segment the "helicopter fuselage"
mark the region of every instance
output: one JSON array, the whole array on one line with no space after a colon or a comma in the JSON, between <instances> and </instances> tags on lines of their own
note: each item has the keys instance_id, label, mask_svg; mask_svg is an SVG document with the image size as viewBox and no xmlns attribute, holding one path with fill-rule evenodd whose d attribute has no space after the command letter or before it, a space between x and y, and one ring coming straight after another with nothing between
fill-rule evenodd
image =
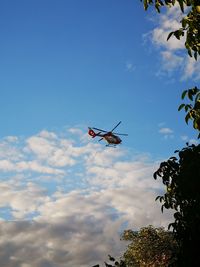
<instances>
[{"instance_id":1,"label":"helicopter fuselage","mask_svg":"<svg viewBox=\"0 0 200 267\"><path fill-rule=\"evenodd\" d=\"M110 144L120 144L122 141L119 137L111 133L106 133L108 134L103 134L102 137Z\"/></svg>"},{"instance_id":2,"label":"helicopter fuselage","mask_svg":"<svg viewBox=\"0 0 200 267\"><path fill-rule=\"evenodd\" d=\"M109 132L105 134L99 133L95 133L93 134L93 138L97 136L102 138L106 140L108 144L115 144L113 145L117 144L116 145L121 143L122 141L119 137L115 135L111 132Z\"/></svg>"}]
</instances>

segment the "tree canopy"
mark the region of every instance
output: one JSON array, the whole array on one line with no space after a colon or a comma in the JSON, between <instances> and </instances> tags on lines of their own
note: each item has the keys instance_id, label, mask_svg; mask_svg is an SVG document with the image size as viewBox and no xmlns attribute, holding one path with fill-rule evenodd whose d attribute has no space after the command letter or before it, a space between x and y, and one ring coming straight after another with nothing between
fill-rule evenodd
<instances>
[{"instance_id":1,"label":"tree canopy","mask_svg":"<svg viewBox=\"0 0 200 267\"><path fill-rule=\"evenodd\" d=\"M152 226L147 226L149 227L144 227L137 231L128 230L123 232L123 239L131 242L123 256L125 262L127 266L142 267L148 266L149 267L166 267L173 264L176 260L176 255L178 247L176 241L174 240L173 233L168 231L164 230L164 228L156 228Z\"/></svg>"},{"instance_id":2,"label":"tree canopy","mask_svg":"<svg viewBox=\"0 0 200 267\"><path fill-rule=\"evenodd\" d=\"M191 120L193 121L193 128L199 132L200 132L200 90L196 87L189 89L184 91L182 94L182 99L185 99L186 95L191 103L184 104L186 103L182 103L179 107L178 110L184 109L186 113L185 120L188 125L188 121ZM200 138L200 133L198 134L198 138Z\"/></svg>"},{"instance_id":3,"label":"tree canopy","mask_svg":"<svg viewBox=\"0 0 200 267\"><path fill-rule=\"evenodd\" d=\"M159 169L154 174L154 179L162 178L162 182L166 187L166 193L162 196L158 196L157 198L162 204L162 209L172 209L175 211L174 216L175 221L168 226L172 227L175 234L175 237L179 245L180 250L179 259L179 266L199 266L200 258L199 249L198 249L200 242L200 174L200 145L188 145L180 151L177 151L179 158L172 157L165 162L161 162Z\"/></svg>"},{"instance_id":4,"label":"tree canopy","mask_svg":"<svg viewBox=\"0 0 200 267\"><path fill-rule=\"evenodd\" d=\"M108 254L109 259L109 263L107 262L104 263L106 267L113 267L117 266L122 267L146 267L144 266L153 267L162 267L175 266L176 258L178 247L177 243L175 240L172 232L164 230L164 228L156 228L150 225L142 228L138 231L128 230L123 231L122 240L130 242L125 252L119 261L109 255ZM92 267L100 267L98 264Z\"/></svg>"}]
</instances>

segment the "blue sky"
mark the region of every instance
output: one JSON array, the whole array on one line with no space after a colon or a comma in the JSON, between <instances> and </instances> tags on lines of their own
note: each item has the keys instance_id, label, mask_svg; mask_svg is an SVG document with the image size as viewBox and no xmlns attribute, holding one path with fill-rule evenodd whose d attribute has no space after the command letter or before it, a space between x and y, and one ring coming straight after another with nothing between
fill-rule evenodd
<instances>
[{"instance_id":1,"label":"blue sky","mask_svg":"<svg viewBox=\"0 0 200 267\"><path fill-rule=\"evenodd\" d=\"M160 183L153 180L152 175L161 160L173 155L174 150L182 148L187 141L196 143L195 132L184 121L184 114L177 111L181 93L185 89L199 84L200 64L189 58L184 50L184 42L173 39L166 43L167 34L176 28L180 19L180 13L177 7L164 11L159 15L152 10L145 12L140 1L102 0L59 0L9 1L1 2L0 15L0 59L0 119L1 123L0 142L0 202L1 212L0 230L4 232L2 239L2 253L0 260L4 266L35 267L49 267L76 266L85 267L105 260L108 254L120 255L125 245L119 240L119 231L125 227L136 229L149 224L166 226L171 214L161 214L159 205L154 202L155 196L163 189ZM99 143L87 136L87 127L92 126L108 130L113 128L119 121L123 122L116 131L128 133L120 147L115 149L105 148L104 142ZM10 239L10 250L6 243ZM79 246L84 242L85 247Z\"/></svg>"},{"instance_id":2,"label":"blue sky","mask_svg":"<svg viewBox=\"0 0 200 267\"><path fill-rule=\"evenodd\" d=\"M57 4L53 1L33 1L16 3L13 1L2 4L1 19L1 117L2 128L1 136L12 135L26 135L33 134L43 129L59 129L65 126L80 125L85 128L89 125L108 129L120 120L124 121L121 129L129 133L127 144L140 150L153 152L159 155L168 152L169 143L165 145L159 133L158 124L164 123L179 135L188 134L188 129L182 120L183 116L177 112L177 107L180 102L180 92L188 86L187 80L180 83L176 70L169 74L156 75L160 69L160 52L158 48L151 45L150 40L146 37L156 24L150 20L151 12L145 13L140 2L127 1L123 3L119 1L83 1L61 1ZM180 140L171 140L174 146L180 145Z\"/></svg>"}]
</instances>

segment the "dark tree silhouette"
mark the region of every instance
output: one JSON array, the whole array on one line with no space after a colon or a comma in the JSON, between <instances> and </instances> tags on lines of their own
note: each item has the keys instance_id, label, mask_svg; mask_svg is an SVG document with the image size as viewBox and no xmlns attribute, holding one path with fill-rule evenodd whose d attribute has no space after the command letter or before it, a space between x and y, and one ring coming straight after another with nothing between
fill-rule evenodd
<instances>
[{"instance_id":1,"label":"dark tree silhouette","mask_svg":"<svg viewBox=\"0 0 200 267\"><path fill-rule=\"evenodd\" d=\"M199 251L200 237L200 145L188 145L180 151L177 151L179 158L172 157L167 161L161 163L159 169L154 174L154 179L161 178L163 183L166 187L166 193L162 196L158 196L157 198L162 204L162 209L172 209L175 211L174 216L175 221L169 225L173 230L180 249L177 266L193 267L200 266L200 255Z\"/></svg>"}]
</instances>

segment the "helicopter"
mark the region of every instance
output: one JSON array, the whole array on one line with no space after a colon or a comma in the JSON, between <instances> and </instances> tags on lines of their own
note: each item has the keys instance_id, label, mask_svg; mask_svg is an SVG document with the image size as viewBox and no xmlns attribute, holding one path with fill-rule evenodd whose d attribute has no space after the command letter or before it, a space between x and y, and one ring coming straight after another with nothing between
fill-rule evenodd
<instances>
[{"instance_id":1,"label":"helicopter","mask_svg":"<svg viewBox=\"0 0 200 267\"><path fill-rule=\"evenodd\" d=\"M122 142L118 135L128 136L128 134L117 133L113 132L121 123L121 121L110 131L106 131L98 128L92 127L88 127L88 134L93 138L97 137L95 136L102 137L98 140L100 141L104 139L106 140L108 144L105 146L114 146L114 147ZM93 131L95 130L99 132L97 132Z\"/></svg>"}]
</instances>

